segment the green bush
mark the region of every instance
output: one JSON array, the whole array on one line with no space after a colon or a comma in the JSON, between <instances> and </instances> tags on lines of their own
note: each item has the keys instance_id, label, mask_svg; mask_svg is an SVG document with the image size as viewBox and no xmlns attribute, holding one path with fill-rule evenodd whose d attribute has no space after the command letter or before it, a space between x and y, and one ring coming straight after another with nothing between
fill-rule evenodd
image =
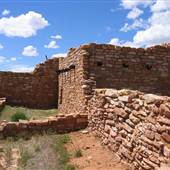
<instances>
[{"instance_id":1,"label":"green bush","mask_svg":"<svg viewBox=\"0 0 170 170\"><path fill-rule=\"evenodd\" d=\"M28 120L27 116L23 113L21 112L17 112L11 116L11 121L16 122L18 122L20 120Z\"/></svg>"},{"instance_id":2,"label":"green bush","mask_svg":"<svg viewBox=\"0 0 170 170\"><path fill-rule=\"evenodd\" d=\"M79 149L75 151L74 156L77 158L82 157L82 151Z\"/></svg>"}]
</instances>

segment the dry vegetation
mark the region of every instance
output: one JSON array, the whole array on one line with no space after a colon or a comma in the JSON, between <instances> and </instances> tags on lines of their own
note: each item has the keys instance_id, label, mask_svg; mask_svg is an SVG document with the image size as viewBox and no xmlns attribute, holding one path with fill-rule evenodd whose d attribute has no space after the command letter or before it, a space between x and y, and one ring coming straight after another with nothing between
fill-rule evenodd
<instances>
[{"instance_id":1,"label":"dry vegetation","mask_svg":"<svg viewBox=\"0 0 170 170\"><path fill-rule=\"evenodd\" d=\"M29 138L28 140L28 136L26 139L21 138L19 139L9 138L5 140L0 140L0 144L3 148L5 152L6 158L9 165L10 165L12 149L16 148L15 149L19 150L20 154L19 165L18 170L75 170L74 166L73 166L68 163L70 158L70 155L65 148L65 144L70 141L70 139L68 135L43 134L45 135L35 135Z\"/></svg>"}]
</instances>

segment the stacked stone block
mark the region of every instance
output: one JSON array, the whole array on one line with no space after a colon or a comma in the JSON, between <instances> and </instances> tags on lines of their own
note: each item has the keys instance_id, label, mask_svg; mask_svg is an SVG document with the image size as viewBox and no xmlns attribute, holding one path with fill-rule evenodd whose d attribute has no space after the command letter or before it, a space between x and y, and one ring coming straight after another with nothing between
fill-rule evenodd
<instances>
[{"instance_id":1,"label":"stacked stone block","mask_svg":"<svg viewBox=\"0 0 170 170\"><path fill-rule=\"evenodd\" d=\"M69 114L70 113L85 113L87 104L87 102L92 95L92 87L94 87L95 81L91 78L93 77L89 77L88 68L88 62L85 61L87 60L89 55L87 51L80 47L81 48L75 49L70 49L70 50L67 57L65 58L60 58L59 61L59 69L60 73L59 74L59 100L58 102L59 106L59 110L63 113ZM68 69L72 66L74 66L74 69Z\"/></svg>"},{"instance_id":2,"label":"stacked stone block","mask_svg":"<svg viewBox=\"0 0 170 170\"><path fill-rule=\"evenodd\" d=\"M19 122L10 122L4 121L0 122L0 138L2 139L7 137L24 136L30 134L38 133L42 133L50 131L51 132L64 133L73 131L83 129L87 127L88 121L87 115L79 114L68 114L66 115L59 115L55 117L50 117L46 119L42 120L38 120L22 121L22 120Z\"/></svg>"},{"instance_id":3,"label":"stacked stone block","mask_svg":"<svg viewBox=\"0 0 170 170\"><path fill-rule=\"evenodd\" d=\"M103 144L108 146L112 151L117 153L122 160L128 162L132 168L129 169L144 170L150 170L159 168L162 164L170 162L170 98L151 94L145 94L141 92L137 91L123 90L104 89L100 89L96 90L94 95L89 102L88 110L89 122L89 126L93 132L97 134L102 140Z\"/></svg>"},{"instance_id":4,"label":"stacked stone block","mask_svg":"<svg viewBox=\"0 0 170 170\"><path fill-rule=\"evenodd\" d=\"M121 47L112 45L104 44L87 44L74 49L70 49L67 57L59 60L59 70L63 71L59 76L59 109L64 113L69 113L74 112L85 113L87 104L89 99L93 96L95 88L110 88L121 89L125 88L127 89L138 90L149 93L159 94L166 95L170 95L170 46L168 45L150 47L145 49L139 48ZM75 65L75 70L70 70L68 69L70 65Z\"/></svg>"},{"instance_id":5,"label":"stacked stone block","mask_svg":"<svg viewBox=\"0 0 170 170\"><path fill-rule=\"evenodd\" d=\"M58 91L58 79L57 72L59 65L58 58L53 58L55 59L50 59L36 66L35 70L31 73L24 73L4 72L0 72L0 97L6 97L8 105L9 104L16 105L20 105L35 108L46 108L57 107Z\"/></svg>"},{"instance_id":6,"label":"stacked stone block","mask_svg":"<svg viewBox=\"0 0 170 170\"><path fill-rule=\"evenodd\" d=\"M169 45L163 46L156 46L144 49L143 48L139 48L121 47L112 45L100 44L88 44L90 45L85 45L81 47L90 54L87 61L89 66L87 71L89 72L89 77L93 76L96 83L96 88L108 88L121 89L125 88L127 89L138 90L146 92L159 94L166 95L170 95L170 47Z\"/></svg>"}]
</instances>

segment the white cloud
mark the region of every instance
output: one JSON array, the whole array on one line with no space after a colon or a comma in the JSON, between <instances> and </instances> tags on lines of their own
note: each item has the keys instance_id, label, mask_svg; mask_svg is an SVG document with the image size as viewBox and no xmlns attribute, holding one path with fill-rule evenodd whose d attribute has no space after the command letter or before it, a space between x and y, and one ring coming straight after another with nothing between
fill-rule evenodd
<instances>
[{"instance_id":1,"label":"white cloud","mask_svg":"<svg viewBox=\"0 0 170 170\"><path fill-rule=\"evenodd\" d=\"M39 55L37 49L31 45L30 45L26 47L24 47L23 53L22 51L22 55L27 56L34 57Z\"/></svg>"},{"instance_id":2,"label":"white cloud","mask_svg":"<svg viewBox=\"0 0 170 170\"><path fill-rule=\"evenodd\" d=\"M143 14L143 11L138 8L134 7L136 8L134 8L128 13L127 18L130 19L135 19L139 17L139 16Z\"/></svg>"},{"instance_id":3,"label":"white cloud","mask_svg":"<svg viewBox=\"0 0 170 170\"><path fill-rule=\"evenodd\" d=\"M120 46L125 46L136 47L136 46L133 42L127 41L123 41L118 38L112 38L108 44L110 44Z\"/></svg>"},{"instance_id":4,"label":"white cloud","mask_svg":"<svg viewBox=\"0 0 170 170\"><path fill-rule=\"evenodd\" d=\"M155 2L155 0L121 0L121 6L126 9L132 9L138 6L148 7L149 6Z\"/></svg>"},{"instance_id":5,"label":"white cloud","mask_svg":"<svg viewBox=\"0 0 170 170\"><path fill-rule=\"evenodd\" d=\"M40 14L32 11L27 12L29 13L18 15L20 16L14 17L12 16L8 18L6 17L0 18L0 34L3 34L9 37L23 37L25 38L30 37L37 34L37 31L44 28L45 27L49 25L48 21Z\"/></svg>"},{"instance_id":6,"label":"white cloud","mask_svg":"<svg viewBox=\"0 0 170 170\"><path fill-rule=\"evenodd\" d=\"M56 36L51 36L52 39L58 39L56 40L62 39L62 36L60 35L54 35Z\"/></svg>"},{"instance_id":7,"label":"white cloud","mask_svg":"<svg viewBox=\"0 0 170 170\"><path fill-rule=\"evenodd\" d=\"M166 11L164 12L159 12L153 13L153 14L149 19L150 26L146 29L142 31L138 31L134 37L134 43L141 46L144 45L152 45L169 42L170 40L170 11Z\"/></svg>"},{"instance_id":8,"label":"white cloud","mask_svg":"<svg viewBox=\"0 0 170 170\"><path fill-rule=\"evenodd\" d=\"M51 41L48 45L44 45L45 48L59 48L59 47L56 43L56 41L52 40L54 41Z\"/></svg>"},{"instance_id":9,"label":"white cloud","mask_svg":"<svg viewBox=\"0 0 170 170\"><path fill-rule=\"evenodd\" d=\"M150 7L150 9L151 15L145 20L141 19L135 19L133 23L132 24L126 23L125 24L120 30L126 32L130 30L138 29L138 30L134 36L132 42L128 42L129 44L137 47L141 47L150 46L158 44L166 43L170 42L170 15L170 2L166 0L159 0L145 1L137 0L133 1L123 0L121 5L126 9L133 9L138 7L139 6L144 8L146 7ZM127 18L131 19L133 17L131 16Z\"/></svg>"},{"instance_id":10,"label":"white cloud","mask_svg":"<svg viewBox=\"0 0 170 170\"><path fill-rule=\"evenodd\" d=\"M0 64L4 63L6 59L6 57L2 56L0 56Z\"/></svg>"},{"instance_id":11,"label":"white cloud","mask_svg":"<svg viewBox=\"0 0 170 170\"><path fill-rule=\"evenodd\" d=\"M168 0L157 0L155 4L151 7L151 10L157 12L155 11L169 10L170 10L170 1Z\"/></svg>"},{"instance_id":12,"label":"white cloud","mask_svg":"<svg viewBox=\"0 0 170 170\"><path fill-rule=\"evenodd\" d=\"M2 15L5 16L10 14L10 10L5 9L4 11L3 9Z\"/></svg>"},{"instance_id":13,"label":"white cloud","mask_svg":"<svg viewBox=\"0 0 170 170\"><path fill-rule=\"evenodd\" d=\"M4 48L4 47L0 42L0 50Z\"/></svg>"},{"instance_id":14,"label":"white cloud","mask_svg":"<svg viewBox=\"0 0 170 170\"><path fill-rule=\"evenodd\" d=\"M16 72L32 72L34 69L34 67L32 67L24 65L13 65L9 70L9 71Z\"/></svg>"},{"instance_id":15,"label":"white cloud","mask_svg":"<svg viewBox=\"0 0 170 170\"><path fill-rule=\"evenodd\" d=\"M109 43L110 44L114 45L121 46L122 42L117 38L112 38Z\"/></svg>"},{"instance_id":16,"label":"white cloud","mask_svg":"<svg viewBox=\"0 0 170 170\"><path fill-rule=\"evenodd\" d=\"M10 59L11 61L15 61L18 60L14 57L11 57Z\"/></svg>"},{"instance_id":17,"label":"white cloud","mask_svg":"<svg viewBox=\"0 0 170 170\"><path fill-rule=\"evenodd\" d=\"M51 58L62 57L66 57L67 55L67 53L56 53L58 54L53 54Z\"/></svg>"},{"instance_id":18,"label":"white cloud","mask_svg":"<svg viewBox=\"0 0 170 170\"><path fill-rule=\"evenodd\" d=\"M146 29L148 25L147 22L146 22L142 19L141 18L139 19L133 20L135 21L131 24L125 23L125 25L119 30L125 32L132 30L141 29L141 28L144 29Z\"/></svg>"}]
</instances>

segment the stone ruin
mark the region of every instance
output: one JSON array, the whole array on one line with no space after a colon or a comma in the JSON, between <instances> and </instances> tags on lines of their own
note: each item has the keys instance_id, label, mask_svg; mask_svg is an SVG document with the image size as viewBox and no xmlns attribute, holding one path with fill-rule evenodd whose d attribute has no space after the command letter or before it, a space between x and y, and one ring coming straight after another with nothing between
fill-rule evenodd
<instances>
[{"instance_id":1,"label":"stone ruin","mask_svg":"<svg viewBox=\"0 0 170 170\"><path fill-rule=\"evenodd\" d=\"M65 58L56 58L48 60L44 63L38 65L32 73L22 73L0 72L0 97L5 97L8 104L39 108L58 108L65 116L54 117L41 122L35 121L14 123L10 122L1 122L1 137L13 136L23 132L30 133L34 131L40 132L45 130L52 129L59 133L67 132L79 129L84 128L88 125L89 129L94 133L98 135L101 140L102 144L107 145L111 151L116 152L120 159L130 164L132 169L144 170L157 169L164 164L168 164L170 160L170 97L170 59L170 48L169 44L160 45L144 49L140 48L121 47L105 44L89 44L83 45L78 48L71 48Z\"/></svg>"},{"instance_id":2,"label":"stone ruin","mask_svg":"<svg viewBox=\"0 0 170 170\"><path fill-rule=\"evenodd\" d=\"M140 169L157 169L163 164L170 163L170 122L170 97L159 96L152 94L147 94L137 91L126 90L100 89L96 90L94 95L89 102L88 110L89 120L89 126L94 133L101 138L103 144L108 146L110 150L117 153L121 160L128 162L131 170Z\"/></svg>"}]
</instances>

